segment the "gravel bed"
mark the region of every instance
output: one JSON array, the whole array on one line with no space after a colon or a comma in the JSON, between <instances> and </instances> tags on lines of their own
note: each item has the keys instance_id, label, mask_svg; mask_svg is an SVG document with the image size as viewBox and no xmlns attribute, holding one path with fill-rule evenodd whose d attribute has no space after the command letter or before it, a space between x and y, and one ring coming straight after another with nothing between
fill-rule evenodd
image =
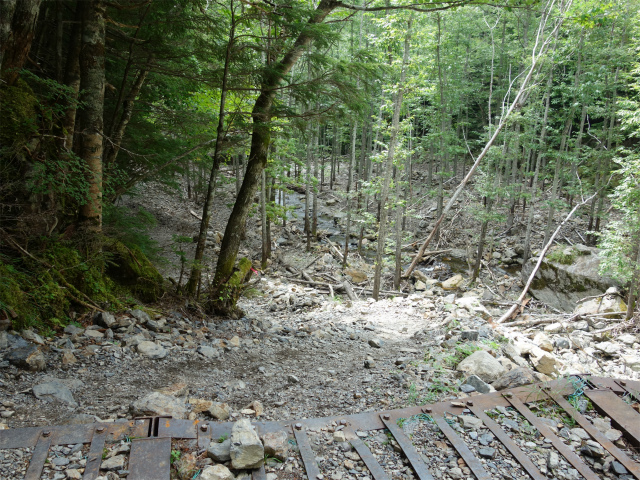
<instances>
[{"instance_id":1,"label":"gravel bed","mask_svg":"<svg viewBox=\"0 0 640 480\"><path fill-rule=\"evenodd\" d=\"M520 464L493 434L488 428L481 424L481 420L470 412L466 412L461 416L453 417L452 426L474 454L480 461L493 478L500 478L520 480L525 480L531 478Z\"/></svg>"},{"instance_id":2,"label":"gravel bed","mask_svg":"<svg viewBox=\"0 0 640 480\"><path fill-rule=\"evenodd\" d=\"M0 478L7 479L23 479L26 473L33 450L33 448L20 448L16 449L0 449Z\"/></svg>"},{"instance_id":3,"label":"gravel bed","mask_svg":"<svg viewBox=\"0 0 640 480\"><path fill-rule=\"evenodd\" d=\"M81 479L86 465L90 444L72 444L70 445L55 445L50 447L40 479L44 480Z\"/></svg>"},{"instance_id":4,"label":"gravel bed","mask_svg":"<svg viewBox=\"0 0 640 480\"><path fill-rule=\"evenodd\" d=\"M538 430L513 408L500 406L485 412L496 421L518 446L532 461L538 468L542 474L546 474L548 477L560 480L575 480L583 478L577 470L542 436ZM540 417L552 430L557 430L558 421Z\"/></svg>"},{"instance_id":5,"label":"gravel bed","mask_svg":"<svg viewBox=\"0 0 640 480\"><path fill-rule=\"evenodd\" d=\"M405 434L411 439L414 446L421 455L423 460L435 478L443 480L458 480L468 478L472 476L471 472L452 445L428 415L418 415L399 422Z\"/></svg>"}]
</instances>

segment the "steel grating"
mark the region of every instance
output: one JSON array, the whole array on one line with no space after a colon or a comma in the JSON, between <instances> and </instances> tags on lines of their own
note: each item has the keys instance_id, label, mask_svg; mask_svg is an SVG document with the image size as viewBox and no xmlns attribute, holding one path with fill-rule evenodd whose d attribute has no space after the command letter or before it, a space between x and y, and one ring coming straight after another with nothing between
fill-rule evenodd
<instances>
[{"instance_id":1,"label":"steel grating","mask_svg":"<svg viewBox=\"0 0 640 480\"><path fill-rule=\"evenodd\" d=\"M497 478L489 469L485 458L479 458L477 447L465 440L464 431L456 421L461 415L472 416L481 423L481 430L492 434L495 444L512 457L533 480L541 480L547 477L521 448L522 442L512 436L487 413L507 408L521 416L537 431L536 435L552 448L587 480L602 478L576 449L564 440L548 419L535 413L538 403L552 404L562 411L589 435L591 445L597 444L619 462L635 479L640 480L640 466L637 454L623 448L625 444L610 439L576 407L575 397L578 392L589 400L597 412L619 430L632 446L640 446L640 415L637 404L640 382L622 381L600 377L574 377L429 405L382 412L370 412L347 416L304 419L299 421L253 422L260 435L271 432L285 431L297 449L308 480L327 479L314 435L324 431L343 430L347 441L362 460L362 472L368 472L374 480L387 480L395 474L367 442L378 431L383 431L394 440L397 451L417 480L430 480L441 477L444 466L438 458L427 455L426 447L404 431L402 426L407 419L417 418L431 422L430 428L437 433L441 450L444 441L457 455L461 466L468 469L479 480ZM30 480L40 479L50 448L57 445L84 444L88 446L83 480L94 480L105 473L101 468L105 445L125 440L131 444L127 467L129 480L161 480L170 478L172 441L190 441L201 454L213 439L231 435L232 422L222 423L174 419L169 417L148 417L117 423L19 428L0 431L0 449L33 448L24 479ZM262 467L251 472L253 480L264 480L267 474ZM577 392L577 379L581 386Z\"/></svg>"}]
</instances>

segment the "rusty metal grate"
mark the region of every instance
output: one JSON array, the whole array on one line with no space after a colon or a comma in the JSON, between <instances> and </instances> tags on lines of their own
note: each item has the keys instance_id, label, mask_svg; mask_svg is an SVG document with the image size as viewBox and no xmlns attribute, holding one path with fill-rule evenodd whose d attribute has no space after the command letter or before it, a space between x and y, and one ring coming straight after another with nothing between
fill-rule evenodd
<instances>
[{"instance_id":1,"label":"rusty metal grate","mask_svg":"<svg viewBox=\"0 0 640 480\"><path fill-rule=\"evenodd\" d=\"M307 419L296 422L255 422L260 434L283 430L294 437L308 480L323 479L308 433L319 431L331 424L340 426L374 480L388 480L391 476L378 461L366 443L359 438L358 433L385 429L394 440L418 480L434 480L434 474L400 425L404 419L422 415L431 420L477 479L488 480L494 478L453 427L450 418L463 414L473 414L533 480L542 480L547 478L510 436L485 412L499 407L511 408L529 422L548 443L587 480L602 478L570 446L563 442L544 419L536 415L531 407L532 403L544 401L554 403L634 477L640 480L640 465L608 438L566 399L577 392L575 377L463 399L391 411L363 413L347 416ZM164 417L138 418L124 423L21 428L0 431L0 449L33 448L25 480L40 480L50 447L58 445L89 444L89 450L83 480L94 480L99 475L103 449L106 443L129 439L131 443L128 480L169 480L171 445L172 439L186 439L195 441L200 449L206 448L212 439L229 434L233 424L182 420ZM618 381L609 378L581 376L581 391L601 416L607 417L633 447L640 448L640 414L631 404L639 402L640 382ZM265 469L253 470L253 480L266 479Z\"/></svg>"}]
</instances>

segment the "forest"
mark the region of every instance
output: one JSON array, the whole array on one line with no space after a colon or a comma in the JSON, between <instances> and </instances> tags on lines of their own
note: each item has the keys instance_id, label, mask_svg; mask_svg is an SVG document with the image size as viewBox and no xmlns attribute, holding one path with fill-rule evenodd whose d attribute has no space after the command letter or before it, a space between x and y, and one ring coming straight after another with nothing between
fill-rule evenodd
<instances>
[{"instance_id":1,"label":"forest","mask_svg":"<svg viewBox=\"0 0 640 480\"><path fill-rule=\"evenodd\" d=\"M307 250L330 249L345 269L368 250L372 282L366 296L413 291L416 265L431 251L461 246L467 253L465 277L473 284L487 274L492 255L502 243L518 249L518 268L548 249L560 261L571 260L563 248L574 243L601 249L601 273L618 281L625 293L628 319L638 315L635 302L640 280L640 11L637 0L352 0L172 0L2 0L0 8L0 322L17 330L35 326L49 333L88 312L122 309L136 303L164 300L196 306L208 315L241 316L237 304L252 273L272 269L279 231L292 221L292 194L304 204L297 247ZM173 245L176 273L170 280L158 272L158 247L147 231L156 219L145 208L128 209L121 199L136 198L143 205L151 187L189 199L197 208L198 230L175 235ZM330 191L343 237L334 244L319 227L320 204ZM262 248L244 256L243 242L258 224ZM226 219L218 249L211 248L213 219ZM559 228L576 221L571 232Z\"/></svg>"}]
</instances>

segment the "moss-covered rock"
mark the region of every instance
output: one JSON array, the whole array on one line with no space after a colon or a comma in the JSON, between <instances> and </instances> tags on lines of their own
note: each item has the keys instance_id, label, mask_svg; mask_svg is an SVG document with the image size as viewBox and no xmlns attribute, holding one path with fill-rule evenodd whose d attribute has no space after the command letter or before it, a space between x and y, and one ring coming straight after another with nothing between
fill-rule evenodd
<instances>
[{"instance_id":1,"label":"moss-covered rock","mask_svg":"<svg viewBox=\"0 0 640 480\"><path fill-rule=\"evenodd\" d=\"M24 328L34 321L36 317L36 311L24 289L24 285L27 281L27 277L16 269L11 265L3 263L0 258L0 318L11 320L12 328Z\"/></svg>"},{"instance_id":2,"label":"moss-covered rock","mask_svg":"<svg viewBox=\"0 0 640 480\"><path fill-rule=\"evenodd\" d=\"M112 239L105 241L104 250L109 256L107 265L106 272L115 282L129 289L137 297L142 301L147 302L154 302L164 293L163 278L155 267L142 252L137 247L129 248L119 241Z\"/></svg>"},{"instance_id":3,"label":"moss-covered rock","mask_svg":"<svg viewBox=\"0 0 640 480\"><path fill-rule=\"evenodd\" d=\"M29 85L20 78L14 86L0 88L0 112L2 112L2 121L0 121L0 145L17 149L22 148L37 131L37 121L38 101L33 91Z\"/></svg>"}]
</instances>

